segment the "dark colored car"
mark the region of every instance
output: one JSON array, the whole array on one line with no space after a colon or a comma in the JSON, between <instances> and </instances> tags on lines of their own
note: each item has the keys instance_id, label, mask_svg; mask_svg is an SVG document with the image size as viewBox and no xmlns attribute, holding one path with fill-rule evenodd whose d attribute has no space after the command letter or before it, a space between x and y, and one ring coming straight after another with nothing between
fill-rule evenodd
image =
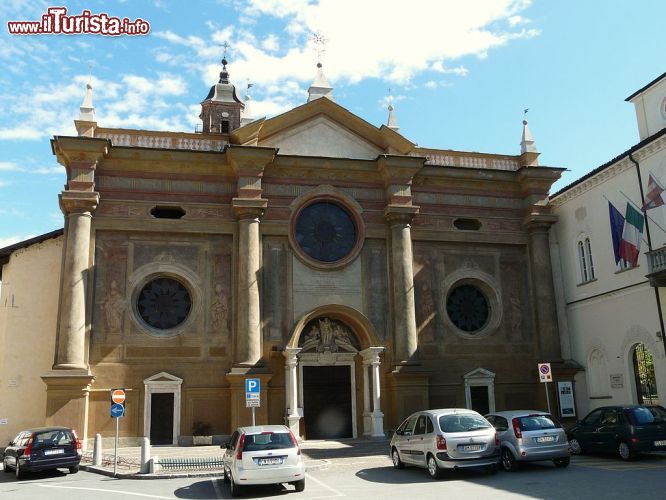
<instances>
[{"instance_id":1,"label":"dark colored car","mask_svg":"<svg viewBox=\"0 0 666 500\"><path fill-rule=\"evenodd\" d=\"M592 411L567 432L570 449L573 454L578 454L590 452L618 452L622 460L631 460L638 453L656 451L666 451L666 409L660 406L649 406L628 405L602 407Z\"/></svg>"},{"instance_id":2,"label":"dark colored car","mask_svg":"<svg viewBox=\"0 0 666 500\"><path fill-rule=\"evenodd\" d=\"M81 444L74 430L64 427L46 427L25 430L20 432L8 445L5 449L3 463L5 472L9 472L13 469L18 479L22 478L26 472L34 472L62 468L68 468L70 473L78 473L81 456Z\"/></svg>"}]
</instances>

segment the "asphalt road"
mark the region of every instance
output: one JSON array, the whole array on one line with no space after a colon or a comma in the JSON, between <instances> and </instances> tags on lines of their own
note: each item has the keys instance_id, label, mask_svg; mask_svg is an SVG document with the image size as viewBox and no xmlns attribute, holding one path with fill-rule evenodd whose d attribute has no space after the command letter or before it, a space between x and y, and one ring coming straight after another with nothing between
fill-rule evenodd
<instances>
[{"instance_id":1,"label":"asphalt road","mask_svg":"<svg viewBox=\"0 0 666 500\"><path fill-rule=\"evenodd\" d=\"M647 457L628 463L611 456L574 457L571 466L566 469L557 469L548 463L530 464L515 473L500 472L495 475L478 472L451 472L442 480L434 481L429 478L425 470L415 469L394 470L386 456L367 456L354 459L332 460L324 468L307 473L305 492L296 494L291 486L248 487L244 493L244 498L269 498L273 497L319 499L338 498L378 500L383 497L425 500L446 498L461 499L517 498L562 499L597 498L631 500L664 498L666 494L666 457ZM13 475L0 473L0 499L96 500L131 499L213 499L230 498L228 486L216 478L196 478L149 480L116 479L82 471L74 475L63 472L51 472L32 475L18 482Z\"/></svg>"}]
</instances>

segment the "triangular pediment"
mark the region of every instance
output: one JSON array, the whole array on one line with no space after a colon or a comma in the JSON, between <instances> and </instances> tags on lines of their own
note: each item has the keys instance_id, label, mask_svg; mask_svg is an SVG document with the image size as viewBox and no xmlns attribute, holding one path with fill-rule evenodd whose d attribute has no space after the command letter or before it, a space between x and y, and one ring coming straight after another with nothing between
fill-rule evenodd
<instances>
[{"instance_id":1,"label":"triangular pediment","mask_svg":"<svg viewBox=\"0 0 666 500\"><path fill-rule=\"evenodd\" d=\"M158 382L163 382L182 383L183 379L180 378L166 372L161 372L145 379L144 380L144 384Z\"/></svg>"},{"instance_id":2,"label":"triangular pediment","mask_svg":"<svg viewBox=\"0 0 666 500\"><path fill-rule=\"evenodd\" d=\"M395 154L406 155L416 146L398 133L386 126L376 127L339 105L325 98L319 98L273 118L257 120L234 131L231 137L233 143L237 144L278 148L280 155L296 155L375 160L380 154Z\"/></svg>"},{"instance_id":3,"label":"triangular pediment","mask_svg":"<svg viewBox=\"0 0 666 500\"><path fill-rule=\"evenodd\" d=\"M465 379L495 378L495 373L485 369L481 368L476 369L471 371L464 375Z\"/></svg>"}]
</instances>

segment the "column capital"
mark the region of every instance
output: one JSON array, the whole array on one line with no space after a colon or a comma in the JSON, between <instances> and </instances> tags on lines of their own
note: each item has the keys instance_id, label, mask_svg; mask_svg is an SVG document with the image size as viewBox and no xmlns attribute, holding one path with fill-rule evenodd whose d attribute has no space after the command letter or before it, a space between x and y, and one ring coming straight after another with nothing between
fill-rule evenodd
<instances>
[{"instance_id":1,"label":"column capital","mask_svg":"<svg viewBox=\"0 0 666 500\"><path fill-rule=\"evenodd\" d=\"M238 198L232 198L232 209L238 220L257 219L261 219L263 216L268 205L268 200L261 198L256 199Z\"/></svg>"},{"instance_id":2,"label":"column capital","mask_svg":"<svg viewBox=\"0 0 666 500\"><path fill-rule=\"evenodd\" d=\"M232 167L238 177L257 176L262 176L264 168L271 162L277 153L277 149L269 147L243 146L239 146L229 145L226 149L226 157L227 161Z\"/></svg>"},{"instance_id":3,"label":"column capital","mask_svg":"<svg viewBox=\"0 0 666 500\"><path fill-rule=\"evenodd\" d=\"M63 191L59 196L59 205L64 215L92 213L97 207L100 198L99 193L86 191Z\"/></svg>"},{"instance_id":4,"label":"column capital","mask_svg":"<svg viewBox=\"0 0 666 500\"><path fill-rule=\"evenodd\" d=\"M297 354L303 349L299 348L298 348L286 347L283 352L283 356L285 357L287 364L297 363Z\"/></svg>"},{"instance_id":5,"label":"column capital","mask_svg":"<svg viewBox=\"0 0 666 500\"><path fill-rule=\"evenodd\" d=\"M531 233L536 232L547 232L553 224L557 222L558 216L553 214L547 213L531 213L523 220L523 224L527 230Z\"/></svg>"},{"instance_id":6,"label":"column capital","mask_svg":"<svg viewBox=\"0 0 666 500\"><path fill-rule=\"evenodd\" d=\"M374 364L378 364L381 362L379 356L385 349L384 347L369 347L359 353L363 358L363 365Z\"/></svg>"},{"instance_id":7,"label":"column capital","mask_svg":"<svg viewBox=\"0 0 666 500\"><path fill-rule=\"evenodd\" d=\"M424 165L427 160L427 157L416 156L394 155L388 155L384 154L379 156L377 160L377 166L386 186L396 184L405 184L410 185L414 176Z\"/></svg>"},{"instance_id":8,"label":"column capital","mask_svg":"<svg viewBox=\"0 0 666 500\"><path fill-rule=\"evenodd\" d=\"M394 205L390 204L385 207L384 212L384 217L390 225L411 224L414 217L419 212L420 208L419 206L410 206Z\"/></svg>"}]
</instances>

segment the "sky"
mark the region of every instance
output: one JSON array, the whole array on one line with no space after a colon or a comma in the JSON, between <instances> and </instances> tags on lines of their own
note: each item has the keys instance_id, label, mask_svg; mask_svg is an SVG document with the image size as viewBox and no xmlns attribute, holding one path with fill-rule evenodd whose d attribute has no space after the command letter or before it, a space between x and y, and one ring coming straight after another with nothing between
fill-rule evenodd
<instances>
[{"instance_id":1,"label":"sky","mask_svg":"<svg viewBox=\"0 0 666 500\"><path fill-rule=\"evenodd\" d=\"M74 124L88 81L92 82L98 126L194 132L202 100L217 79L225 43L231 79L243 97L250 81L254 117L274 116L305 102L319 59L334 90L336 102L376 126L386 123L389 94L393 102L401 134L422 147L518 155L524 108L540 153L540 164L568 169L552 190L561 188L639 142L634 107L623 99L664 72L664 23L666 4L663 0L409 0L207 0L57 1L75 16L85 11L149 23L148 35L53 34L10 35L7 21L39 21L53 4L39 0L4 0L0 1L0 181L0 247L63 227L57 196L66 181L65 171L52 154L49 139L55 135L76 135ZM313 43L315 38L325 38L324 44Z\"/></svg>"}]
</instances>

